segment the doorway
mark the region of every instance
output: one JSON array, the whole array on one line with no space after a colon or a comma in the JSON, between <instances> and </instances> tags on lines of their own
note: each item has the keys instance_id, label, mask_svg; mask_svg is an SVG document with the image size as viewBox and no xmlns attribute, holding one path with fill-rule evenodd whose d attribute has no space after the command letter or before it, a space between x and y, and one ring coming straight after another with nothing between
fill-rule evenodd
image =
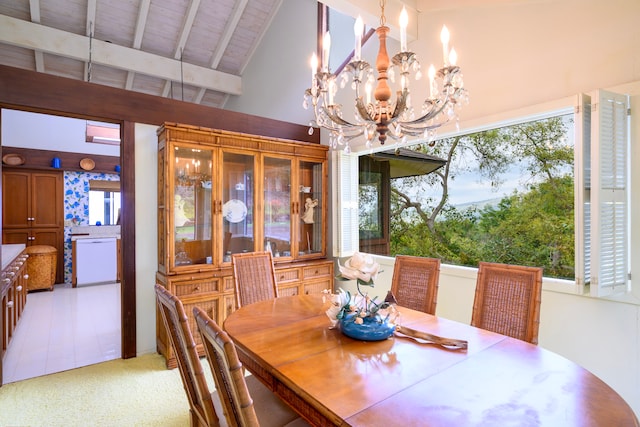
<instances>
[{"instance_id":1,"label":"doorway","mask_svg":"<svg viewBox=\"0 0 640 427\"><path fill-rule=\"evenodd\" d=\"M72 246L71 237L75 227L94 228L89 200L89 181L117 183L120 187L120 144L114 144L113 137L105 144L89 133L89 122L93 131L101 123L78 119L44 114L2 109L2 139L3 151L12 148L25 149L32 153L58 151L57 164L51 163L52 168L59 167L64 177L64 250L58 256L63 258L63 280L57 280L53 292L32 292L28 296L23 320L17 325L15 339L7 350L4 373L4 382L11 382L12 378L24 379L24 372L47 374L112 359L123 357L122 341L122 291L120 283L102 283L81 288L72 287ZM14 354L24 354L26 344L19 339L21 334L30 336L29 342L42 340L49 344L46 351L27 351L27 356L19 356L20 363L32 363L31 369L13 366ZM107 170L99 163L91 159L109 157L115 159L116 166ZM115 129L120 135L120 124L105 124L104 128ZM77 322L82 313L87 321ZM83 158L78 163L76 153ZM89 312L97 315L88 317ZM107 227L99 227L103 232Z\"/></svg>"}]
</instances>

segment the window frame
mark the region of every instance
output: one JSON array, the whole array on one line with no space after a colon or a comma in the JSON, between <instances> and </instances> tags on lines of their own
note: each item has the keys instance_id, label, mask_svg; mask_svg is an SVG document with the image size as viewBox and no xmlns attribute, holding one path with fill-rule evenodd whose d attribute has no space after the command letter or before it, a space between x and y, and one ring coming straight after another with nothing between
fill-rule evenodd
<instances>
[{"instance_id":1,"label":"window frame","mask_svg":"<svg viewBox=\"0 0 640 427\"><path fill-rule=\"evenodd\" d=\"M487 118L466 122L467 125L456 130L446 129L439 131L438 139L448 138L471 133L543 119L560 115L573 113L577 124L578 120L577 115L579 111L577 97L574 96L513 111L508 114L498 115ZM580 281L550 278L545 276L543 290L549 291L605 298L610 297L616 299L628 299L632 302L637 303L631 283L629 271L627 292L624 296L594 293ZM338 240L335 240L334 254L342 254L339 256L349 256L352 252L343 248ZM576 226L575 236L576 242L576 256L578 256L578 245L583 245L582 224L579 230ZM574 147L582 146L581 136L576 131L574 143ZM632 258L630 244L627 248L627 265L630 266ZM338 195L339 201L344 195L344 186L334 186L342 196ZM372 151L377 151L381 149L352 153L351 156L363 155L368 154ZM584 253L580 253L580 264L576 263L576 277L578 277L578 265L582 265ZM340 234L344 231L341 227L339 218L335 233ZM627 166L628 181L631 186L630 172L632 160ZM420 140L412 140L402 146L409 146L421 142ZM631 239L631 229L630 224L626 232L627 238ZM633 214L630 203L627 209L629 217ZM355 170L355 185L357 186L358 171ZM342 154L335 163L340 165L340 159L347 155ZM341 206L339 217L343 211L343 207L336 200L337 206ZM359 238L359 230L356 229L354 235ZM357 189L356 192L356 211L357 216ZM632 120L628 117L627 127ZM581 149L573 150L578 151L582 157ZM343 241L348 239L342 234ZM574 178L577 184L577 178L574 173ZM576 204L574 210L579 208ZM349 203L355 203L351 199ZM341 166L344 168L344 161Z\"/></svg>"}]
</instances>

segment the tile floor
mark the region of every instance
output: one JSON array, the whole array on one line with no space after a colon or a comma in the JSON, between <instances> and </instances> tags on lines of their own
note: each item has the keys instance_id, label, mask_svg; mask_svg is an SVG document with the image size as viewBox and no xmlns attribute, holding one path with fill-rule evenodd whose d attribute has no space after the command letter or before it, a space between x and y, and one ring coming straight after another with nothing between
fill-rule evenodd
<instances>
[{"instance_id":1,"label":"tile floor","mask_svg":"<svg viewBox=\"0 0 640 427\"><path fill-rule=\"evenodd\" d=\"M120 283L109 283L73 288L69 285L56 285L53 291L38 291L29 293L23 314L5 355L3 363L3 384L8 383L114 359L121 358Z\"/></svg>"}]
</instances>

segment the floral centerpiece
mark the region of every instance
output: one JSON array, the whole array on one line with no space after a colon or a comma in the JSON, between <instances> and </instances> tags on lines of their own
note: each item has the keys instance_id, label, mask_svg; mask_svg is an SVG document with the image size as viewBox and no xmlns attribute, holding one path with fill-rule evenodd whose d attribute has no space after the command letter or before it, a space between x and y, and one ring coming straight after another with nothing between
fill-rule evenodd
<instances>
[{"instance_id":1,"label":"floral centerpiece","mask_svg":"<svg viewBox=\"0 0 640 427\"><path fill-rule=\"evenodd\" d=\"M379 301L377 296L372 298L367 293L362 291L361 286L373 287L381 266L374 261L372 256L357 252L342 265L338 264L340 272L339 280L356 280L357 286L357 295L339 288L337 293L331 295L331 306L326 312L334 327L339 325L344 334L353 338L370 341L385 339L393 334L395 327L394 323L398 316L395 306L388 301Z\"/></svg>"}]
</instances>

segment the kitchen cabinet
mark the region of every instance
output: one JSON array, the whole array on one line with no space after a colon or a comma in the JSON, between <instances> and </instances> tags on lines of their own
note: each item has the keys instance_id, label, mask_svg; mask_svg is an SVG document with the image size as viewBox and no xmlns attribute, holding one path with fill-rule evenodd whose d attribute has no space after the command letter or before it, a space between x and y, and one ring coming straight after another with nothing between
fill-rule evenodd
<instances>
[{"instance_id":1,"label":"kitchen cabinet","mask_svg":"<svg viewBox=\"0 0 640 427\"><path fill-rule=\"evenodd\" d=\"M24 245L3 245L2 251L4 267L0 273L0 331L2 335L0 349L0 385L2 385L2 362L6 351L13 336L26 304L27 284L28 276L26 273L26 260L28 256L22 249L18 249L16 254L16 247L24 248ZM5 257L10 257L12 261L6 262Z\"/></svg>"},{"instance_id":2,"label":"kitchen cabinet","mask_svg":"<svg viewBox=\"0 0 640 427\"><path fill-rule=\"evenodd\" d=\"M328 147L320 145L237 133L166 122L158 131L158 271L155 280L181 299L185 306L192 330L197 330L191 313L193 305L202 308L221 325L228 314L235 310L234 283L230 257L234 253L269 250L273 253L279 292L282 296L316 292L333 288L333 261L326 258ZM166 357L169 368L176 365L162 321L157 321L157 350ZM204 354L199 337L194 333L200 354Z\"/></svg>"},{"instance_id":3,"label":"kitchen cabinet","mask_svg":"<svg viewBox=\"0 0 640 427\"><path fill-rule=\"evenodd\" d=\"M63 283L64 279L63 254L64 253L63 186L62 173L58 171L47 171L13 170L7 167L3 167L3 180L2 229L3 233L2 242L6 244L47 245L55 247L58 252L56 274L56 283Z\"/></svg>"}]
</instances>

